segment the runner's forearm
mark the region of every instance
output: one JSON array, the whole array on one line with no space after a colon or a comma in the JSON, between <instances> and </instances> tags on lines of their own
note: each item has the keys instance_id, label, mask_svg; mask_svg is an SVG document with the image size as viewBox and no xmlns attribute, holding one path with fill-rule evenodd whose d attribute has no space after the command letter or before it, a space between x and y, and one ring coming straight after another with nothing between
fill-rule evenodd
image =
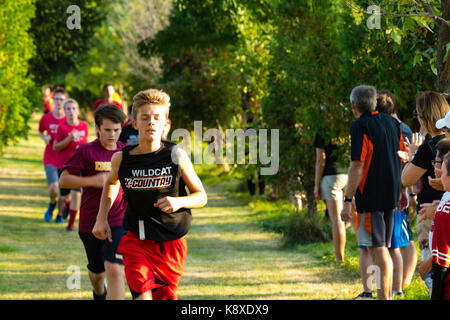
<instances>
[{"instance_id":1,"label":"runner's forearm","mask_svg":"<svg viewBox=\"0 0 450 320\"><path fill-rule=\"evenodd\" d=\"M73 139L74 138L70 135L69 134L66 138L58 142L55 141L53 144L53 149L56 151L60 151L67 147L67 146Z\"/></svg>"},{"instance_id":2,"label":"runner's forearm","mask_svg":"<svg viewBox=\"0 0 450 320\"><path fill-rule=\"evenodd\" d=\"M117 196L119 187L119 183L118 181L115 185L109 182L107 182L104 187L102 193L97 219L102 219L107 220L108 214L109 211Z\"/></svg>"},{"instance_id":3,"label":"runner's forearm","mask_svg":"<svg viewBox=\"0 0 450 320\"><path fill-rule=\"evenodd\" d=\"M187 196L180 197L176 197L181 201L181 207L186 208L200 208L206 205L207 201L207 197L206 192L202 191L199 191L192 193Z\"/></svg>"},{"instance_id":4,"label":"runner's forearm","mask_svg":"<svg viewBox=\"0 0 450 320\"><path fill-rule=\"evenodd\" d=\"M97 187L96 184L95 176L89 176L85 177L83 176L73 175L64 170L60 177L59 182L60 187L68 189L75 189L91 187Z\"/></svg>"}]
</instances>

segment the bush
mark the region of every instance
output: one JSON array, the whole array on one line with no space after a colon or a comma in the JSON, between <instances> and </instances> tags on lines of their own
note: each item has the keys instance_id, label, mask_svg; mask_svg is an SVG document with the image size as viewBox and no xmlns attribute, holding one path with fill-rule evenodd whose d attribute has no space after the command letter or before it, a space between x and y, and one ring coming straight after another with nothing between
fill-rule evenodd
<instances>
[{"instance_id":1,"label":"bush","mask_svg":"<svg viewBox=\"0 0 450 320\"><path fill-rule=\"evenodd\" d=\"M308 215L307 210L298 210L288 201L282 201L270 202L262 200L257 200L248 204L255 211L255 215L261 226L266 230L282 234L282 247L289 248L299 244L305 244L319 242L326 242L332 239L331 229L329 219L319 214L315 216Z\"/></svg>"},{"instance_id":2,"label":"bush","mask_svg":"<svg viewBox=\"0 0 450 320\"><path fill-rule=\"evenodd\" d=\"M300 211L295 210L284 216L280 223L280 228L283 235L283 247L292 247L298 244L304 244L318 242L325 242L331 240L331 234L325 219L320 219L316 216L314 217L307 214L306 210Z\"/></svg>"}]
</instances>

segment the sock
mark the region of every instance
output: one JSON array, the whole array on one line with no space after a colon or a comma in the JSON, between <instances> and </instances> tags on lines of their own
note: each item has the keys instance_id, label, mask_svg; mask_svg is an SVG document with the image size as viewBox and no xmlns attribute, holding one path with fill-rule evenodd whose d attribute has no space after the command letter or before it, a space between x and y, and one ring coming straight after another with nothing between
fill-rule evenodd
<instances>
[{"instance_id":1,"label":"sock","mask_svg":"<svg viewBox=\"0 0 450 320\"><path fill-rule=\"evenodd\" d=\"M93 289L93 299L96 300L106 300L107 293L107 289L105 285L104 288L104 293L101 295L97 295Z\"/></svg>"},{"instance_id":2,"label":"sock","mask_svg":"<svg viewBox=\"0 0 450 320\"><path fill-rule=\"evenodd\" d=\"M74 210L70 209L69 211L69 215L68 228L73 229L74 227L75 222L76 218L76 217L78 210Z\"/></svg>"}]
</instances>

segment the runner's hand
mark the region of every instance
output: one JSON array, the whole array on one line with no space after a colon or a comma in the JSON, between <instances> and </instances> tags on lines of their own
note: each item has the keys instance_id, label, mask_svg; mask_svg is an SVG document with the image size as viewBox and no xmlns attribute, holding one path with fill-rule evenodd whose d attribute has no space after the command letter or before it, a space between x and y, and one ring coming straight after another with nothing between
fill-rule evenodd
<instances>
[{"instance_id":1,"label":"runner's hand","mask_svg":"<svg viewBox=\"0 0 450 320\"><path fill-rule=\"evenodd\" d=\"M112 243L112 239L111 230L109 224L105 221L97 219L97 220L93 229L92 232L97 239L102 240L108 239L109 242Z\"/></svg>"},{"instance_id":2,"label":"runner's hand","mask_svg":"<svg viewBox=\"0 0 450 320\"><path fill-rule=\"evenodd\" d=\"M43 137L43 139L46 145L48 145L49 144L51 140L51 136L47 135Z\"/></svg>"},{"instance_id":3,"label":"runner's hand","mask_svg":"<svg viewBox=\"0 0 450 320\"><path fill-rule=\"evenodd\" d=\"M158 207L161 210L166 213L172 213L180 209L181 207L177 198L168 196L158 200L154 205L154 207Z\"/></svg>"}]
</instances>

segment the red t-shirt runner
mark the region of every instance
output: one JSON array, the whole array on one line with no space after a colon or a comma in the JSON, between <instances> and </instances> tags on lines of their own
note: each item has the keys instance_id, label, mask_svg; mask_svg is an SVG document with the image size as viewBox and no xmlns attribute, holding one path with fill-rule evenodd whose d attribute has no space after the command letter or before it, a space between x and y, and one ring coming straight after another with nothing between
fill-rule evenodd
<instances>
[{"instance_id":1,"label":"red t-shirt runner","mask_svg":"<svg viewBox=\"0 0 450 320\"><path fill-rule=\"evenodd\" d=\"M450 192L446 192L436 210L436 211L431 228L432 236L432 258L433 262L445 268L450 268ZM450 272L447 270L447 275L444 281L444 293L443 300L450 300Z\"/></svg>"},{"instance_id":2,"label":"red t-shirt runner","mask_svg":"<svg viewBox=\"0 0 450 320\"><path fill-rule=\"evenodd\" d=\"M126 144L121 142L117 142L117 150L108 150L104 148L98 139L91 142L80 146L76 152L68 159L63 168L73 175L92 176L104 172L109 172L111 168L111 159L114 153L121 150ZM95 224L102 192L101 188L89 188L83 188L80 210L79 229L80 232L91 232ZM126 209L126 201L123 195L122 187L120 187L118 195L109 212L108 217L108 222L111 227L122 226L123 215Z\"/></svg>"},{"instance_id":3,"label":"red t-shirt runner","mask_svg":"<svg viewBox=\"0 0 450 320\"><path fill-rule=\"evenodd\" d=\"M44 166L47 165L52 165L58 169L61 169L64 163L61 158L61 153L53 150L53 143L55 139L58 128L60 125L66 122L66 116L58 119L51 113L47 113L42 116L39 123L39 133L45 133L51 137L50 142L46 146L44 153L43 162Z\"/></svg>"},{"instance_id":4,"label":"red t-shirt runner","mask_svg":"<svg viewBox=\"0 0 450 320\"><path fill-rule=\"evenodd\" d=\"M85 144L87 142L88 132L88 125L86 121L79 120L78 125L74 126L70 125L66 122L62 124L58 127L57 132L55 136L55 141L59 142L63 140L75 129L78 133L77 137L73 140L62 150L58 152L62 163L61 168L70 157L77 149L81 145Z\"/></svg>"}]
</instances>

